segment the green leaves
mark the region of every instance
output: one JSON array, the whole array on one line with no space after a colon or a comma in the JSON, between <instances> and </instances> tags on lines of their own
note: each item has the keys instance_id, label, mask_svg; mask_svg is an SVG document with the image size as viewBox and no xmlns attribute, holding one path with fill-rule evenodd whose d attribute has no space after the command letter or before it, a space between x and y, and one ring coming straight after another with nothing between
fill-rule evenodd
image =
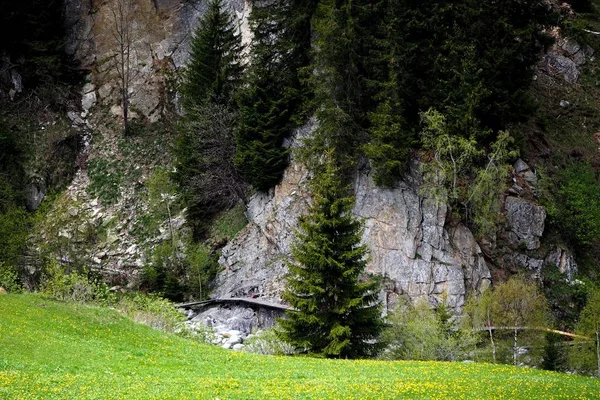
<instances>
[{"instance_id":1,"label":"green leaves","mask_svg":"<svg viewBox=\"0 0 600 400\"><path fill-rule=\"evenodd\" d=\"M578 246L592 246L600 237L600 188L598 185L594 171L589 163L574 163L567 168L563 174L558 190L559 206L558 222L563 229L570 233L569 236L574 244Z\"/></svg>"}]
</instances>

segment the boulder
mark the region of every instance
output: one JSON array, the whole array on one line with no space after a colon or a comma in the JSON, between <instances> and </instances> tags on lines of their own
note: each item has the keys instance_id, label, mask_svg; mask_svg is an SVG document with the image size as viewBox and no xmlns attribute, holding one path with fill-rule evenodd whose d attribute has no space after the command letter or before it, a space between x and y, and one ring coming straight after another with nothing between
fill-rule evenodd
<instances>
[{"instance_id":1,"label":"boulder","mask_svg":"<svg viewBox=\"0 0 600 400\"><path fill-rule=\"evenodd\" d=\"M518 197L510 196L505 199L505 205L507 221L510 229L509 236L509 240L515 245L520 246L524 245L527 250L533 250L539 248L540 244L540 239L543 233L545 224L546 212L545 208L527 200Z\"/></svg>"},{"instance_id":2,"label":"boulder","mask_svg":"<svg viewBox=\"0 0 600 400\"><path fill-rule=\"evenodd\" d=\"M35 211L39 206L43 200L45 196L46 192L46 185L40 181L28 183L25 188L25 202L26 208L30 211Z\"/></svg>"},{"instance_id":3,"label":"boulder","mask_svg":"<svg viewBox=\"0 0 600 400\"><path fill-rule=\"evenodd\" d=\"M550 51L542 58L541 67L551 74L560 74L569 83L576 83L580 75L580 72L576 63L572 59L561 54L555 51Z\"/></svg>"}]
</instances>

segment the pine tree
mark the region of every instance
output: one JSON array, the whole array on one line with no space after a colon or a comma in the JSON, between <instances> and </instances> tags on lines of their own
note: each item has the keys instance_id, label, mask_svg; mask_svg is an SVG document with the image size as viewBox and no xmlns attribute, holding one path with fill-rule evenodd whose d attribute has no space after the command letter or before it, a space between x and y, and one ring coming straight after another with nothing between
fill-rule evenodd
<instances>
[{"instance_id":1,"label":"pine tree","mask_svg":"<svg viewBox=\"0 0 600 400\"><path fill-rule=\"evenodd\" d=\"M258 190L266 190L278 183L288 162L288 151L283 146L284 139L290 136L292 129L300 124L305 117L307 100L312 96L307 86L302 84L300 78L301 70L309 64L309 53L311 41L311 33L310 20L316 6L317 0L279 0L255 5L252 11L250 22L254 34L249 71L246 76L244 88L241 92L238 101L240 112L240 121L237 136L236 165L250 183Z\"/></svg>"},{"instance_id":2,"label":"pine tree","mask_svg":"<svg viewBox=\"0 0 600 400\"><path fill-rule=\"evenodd\" d=\"M319 128L312 141L311 151L320 153L326 148L331 146L336 149L338 158L343 159L343 164L350 166L356 162L359 147L364 144L366 128L368 124L367 113L373 109L372 92L369 83L373 74L377 74L377 57L372 57L373 39L373 30L377 25L377 20L380 16L378 2L361 0L357 1L341 1L327 0L320 3L313 20L316 39L314 57L311 68L314 72L309 79L314 90Z\"/></svg>"},{"instance_id":3,"label":"pine tree","mask_svg":"<svg viewBox=\"0 0 600 400\"><path fill-rule=\"evenodd\" d=\"M187 112L192 112L194 108L203 104L208 101L228 105L240 83L243 71L243 67L241 59L242 46L240 36L236 31L231 14L226 10L223 0L211 0L207 11L201 18L191 42L190 62L184 74L181 90L182 94L182 104Z\"/></svg>"},{"instance_id":4,"label":"pine tree","mask_svg":"<svg viewBox=\"0 0 600 400\"><path fill-rule=\"evenodd\" d=\"M246 185L234 166L233 159L236 153L234 130L237 120L234 98L240 84L243 72L241 57L242 48L240 36L236 33L232 17L226 9L222 0L211 0L207 11L200 20L191 44L191 58L183 77L181 89L185 114L180 125L180 133L175 148L177 173L175 178L182 190L184 202L188 210L188 219L197 238L202 236L211 217L220 211L228 208L245 197Z\"/></svg>"},{"instance_id":5,"label":"pine tree","mask_svg":"<svg viewBox=\"0 0 600 400\"><path fill-rule=\"evenodd\" d=\"M292 251L295 262L290 264L287 289L283 297L294 309L287 313L288 318L280 321L282 329L279 333L284 340L311 354L334 358L355 358L373 356L381 347L378 337L383 327L378 299L379 281L374 279L366 280L364 274L366 265L367 249L365 245L361 245L362 225L352 214L354 199L348 192L348 188L341 183L340 169L335 166L332 153L328 152L325 156L324 165L313 181L312 188L315 201L308 214L301 219L297 241Z\"/></svg>"}]
</instances>

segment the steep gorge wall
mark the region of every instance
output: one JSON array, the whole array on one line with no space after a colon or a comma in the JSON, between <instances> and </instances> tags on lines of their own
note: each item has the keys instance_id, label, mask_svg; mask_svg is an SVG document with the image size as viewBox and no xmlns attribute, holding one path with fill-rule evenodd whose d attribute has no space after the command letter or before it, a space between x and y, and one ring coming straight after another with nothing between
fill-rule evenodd
<instances>
[{"instance_id":1,"label":"steep gorge wall","mask_svg":"<svg viewBox=\"0 0 600 400\"><path fill-rule=\"evenodd\" d=\"M354 183L356 202L354 212L365 224L363 239L370 249L370 258L366 272L384 277L384 287L380 298L390 308L401 295L413 300L424 298L434 304L445 301L449 306L461 310L467 293L484 291L490 284L491 275L480 248L470 231L463 224L450 225L447 220L448 208L446 204L420 195L421 176L416 162L409 173L394 190L376 187L367 167L358 171ZM283 181L268 193L258 193L251 198L248 205L249 226L223 249L220 261L224 269L218 276L214 293L215 297L235 297L258 296L278 302L285 286L286 261L290 261L290 254L299 215L305 214L312 198L307 188L309 173L301 163L293 161L284 174ZM301 129L299 136L304 137L314 126L314 122Z\"/></svg>"},{"instance_id":2,"label":"steep gorge wall","mask_svg":"<svg viewBox=\"0 0 600 400\"><path fill-rule=\"evenodd\" d=\"M357 171L354 183L356 198L355 214L365 221L364 241L371 251L368 272L385 277L381 298L389 308L402 296L411 299L425 298L433 304L444 301L457 310L461 309L469 293L482 291L490 285L495 266L508 265L525 269L538 276L544 263L553 263L569 276L576 268L572 257L562 248L540 250L540 239L544 231L545 210L535 203L535 173L526 165L516 164L513 176L514 184L505 201L506 226L500 235L504 245L489 238L480 246L467 226L450 219L448 206L422 195L419 165L414 161L408 175L393 189L378 188L374 184L368 168L364 167ZM307 185L309 173L300 162L293 161L286 171L282 182L268 193L256 193L247 204L248 227L222 249L220 263L223 269L216 278L213 297L258 296L278 302L284 289L285 262L289 259L298 217L306 212L311 200ZM189 40L199 17L205 10L206 1L160 0L139 0L149 17L139 21L139 35L135 42L136 60L142 71L132 84L132 104L140 116L152 121L160 119L169 102L167 72L182 69L188 58ZM101 130L89 115L104 106L117 118L120 113L117 88L107 60L112 52L109 39L112 0L68 0L66 14L70 29L68 49L91 73L83 92L82 115L72 115L72 121L88 126L91 138L91 157L100 153L100 142L115 147L114 142L94 138ZM103 268L122 269L139 269L145 262L142 247L168 238L168 230L159 238L141 244L128 234L133 222L145 209L134 211L134 206L105 208L85 193L89 182L85 171L81 171L67 193L82 204L78 206L94 215L94 223L98 226L118 215L121 220L106 239L111 242L90 250L92 261ZM232 0L227 2L233 8L246 43L251 37L248 27L249 1ZM565 75L566 81L574 75L558 69L563 64L551 62L559 56L545 59L545 66ZM297 140L310 134L316 124L313 120L297 132ZM130 188L121 188L130 195L120 204L142 202ZM155 161L168 164L169 159L160 159ZM184 224L181 216L176 224Z\"/></svg>"}]
</instances>

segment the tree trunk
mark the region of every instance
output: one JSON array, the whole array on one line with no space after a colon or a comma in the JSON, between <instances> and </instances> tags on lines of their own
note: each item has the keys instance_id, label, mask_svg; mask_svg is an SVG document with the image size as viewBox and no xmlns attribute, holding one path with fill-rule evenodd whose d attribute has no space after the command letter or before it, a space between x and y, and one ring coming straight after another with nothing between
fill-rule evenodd
<instances>
[{"instance_id":1,"label":"tree trunk","mask_svg":"<svg viewBox=\"0 0 600 400\"><path fill-rule=\"evenodd\" d=\"M128 102L126 90L128 90L124 88L123 91L122 99L123 111L123 124L124 135L128 135Z\"/></svg>"},{"instance_id":2,"label":"tree trunk","mask_svg":"<svg viewBox=\"0 0 600 400\"><path fill-rule=\"evenodd\" d=\"M517 343L518 331L516 328L514 331L513 351L513 363L516 367L517 364L518 350Z\"/></svg>"},{"instance_id":3,"label":"tree trunk","mask_svg":"<svg viewBox=\"0 0 600 400\"><path fill-rule=\"evenodd\" d=\"M599 333L600 330L598 326L596 326L596 356L598 360L598 377L600 377L600 331Z\"/></svg>"},{"instance_id":4,"label":"tree trunk","mask_svg":"<svg viewBox=\"0 0 600 400\"><path fill-rule=\"evenodd\" d=\"M490 335L490 339L492 350L493 362L495 365L496 361L496 348L493 336L493 331L491 323L490 312L489 308L487 311L488 322L487 320L489 335Z\"/></svg>"}]
</instances>

